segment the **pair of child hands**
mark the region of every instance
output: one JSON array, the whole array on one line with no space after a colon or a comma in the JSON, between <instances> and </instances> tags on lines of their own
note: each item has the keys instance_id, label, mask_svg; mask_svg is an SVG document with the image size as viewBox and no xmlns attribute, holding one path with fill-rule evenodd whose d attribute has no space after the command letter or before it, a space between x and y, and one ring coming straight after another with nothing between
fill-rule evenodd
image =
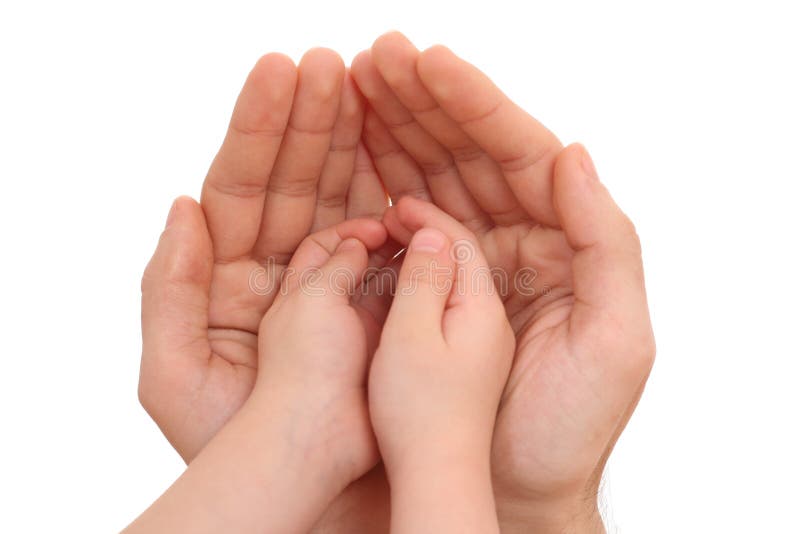
<instances>
[{"instance_id":1,"label":"pair of child hands","mask_svg":"<svg viewBox=\"0 0 800 534\"><path fill-rule=\"evenodd\" d=\"M337 494L382 459L391 485L392 532L490 532L498 530L491 483L490 454L494 422L514 352L515 339L500 298L487 275L488 265L473 233L431 203L405 197L385 213L383 220L352 219L308 236L296 250L283 277L279 294L261 321L258 338L258 376L252 393L243 407L195 459L181 478L130 527L130 531L212 531L307 532ZM369 327L365 309L352 305L370 285L362 282L371 254L391 238L406 247L390 308L380 333Z\"/></svg>"}]
</instances>

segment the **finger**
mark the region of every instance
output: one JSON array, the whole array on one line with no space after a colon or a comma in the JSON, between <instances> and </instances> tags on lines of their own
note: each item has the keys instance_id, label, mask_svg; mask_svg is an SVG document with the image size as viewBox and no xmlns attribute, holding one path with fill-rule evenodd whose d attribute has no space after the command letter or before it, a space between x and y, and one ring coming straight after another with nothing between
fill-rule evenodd
<instances>
[{"instance_id":1,"label":"finger","mask_svg":"<svg viewBox=\"0 0 800 534\"><path fill-rule=\"evenodd\" d=\"M214 246L215 257L223 261L231 261L246 255L252 250L259 231L267 182L282 140L289 116L296 83L296 68L288 57L278 54L268 54L260 59L249 75L238 98L225 139L209 170L202 189L201 201L208 223L208 227Z\"/></svg>"},{"instance_id":2,"label":"finger","mask_svg":"<svg viewBox=\"0 0 800 534\"><path fill-rule=\"evenodd\" d=\"M373 62L370 51L364 51L353 60L351 69L354 77L370 106L380 118L390 134L405 151L416 163L422 172L433 200L441 207L457 219L474 226L487 226L486 218L462 182L450 153L419 124L394 94L383 78Z\"/></svg>"},{"instance_id":3,"label":"finger","mask_svg":"<svg viewBox=\"0 0 800 534\"><path fill-rule=\"evenodd\" d=\"M400 253L402 247L390 238L380 247L369 255L368 266L362 276L363 281L356 291L351 301L365 328L368 353L371 356L377 348L384 323L389 311L396 286L397 276L401 264Z\"/></svg>"},{"instance_id":4,"label":"finger","mask_svg":"<svg viewBox=\"0 0 800 534\"><path fill-rule=\"evenodd\" d=\"M391 199L395 201L404 196L409 196L430 201L431 197L424 175L416 163L394 139L379 118L372 109L367 108L365 117L363 133L363 141Z\"/></svg>"},{"instance_id":5,"label":"finger","mask_svg":"<svg viewBox=\"0 0 800 534\"><path fill-rule=\"evenodd\" d=\"M329 151L320 176L312 232L327 228L346 219L347 197L354 171L357 149L361 137L364 115L364 102L350 75L346 73L342 86L338 115L333 129Z\"/></svg>"},{"instance_id":6,"label":"finger","mask_svg":"<svg viewBox=\"0 0 800 534\"><path fill-rule=\"evenodd\" d=\"M181 441L186 436L175 436L166 431L175 427L174 415L163 402L160 393L168 388L174 396L191 395L193 391L176 390L176 385L193 383L207 364L211 351L208 339L208 321L209 291L214 263L212 245L203 212L198 203L187 197L179 197L174 203L156 250L145 271L142 281L142 357L140 374L139 395L142 405L158 421L164 423L165 434L179 451L193 451L195 445Z\"/></svg>"},{"instance_id":7,"label":"finger","mask_svg":"<svg viewBox=\"0 0 800 534\"><path fill-rule=\"evenodd\" d=\"M390 32L380 37L372 46L371 56L376 68L398 101L398 106L402 105L410 117L448 151L466 188L482 210L490 216L495 223L506 225L514 224L526 219L527 215L521 207L505 179L499 167L459 126L438 104L421 81L417 72L417 63L420 53L404 35L398 32Z\"/></svg>"},{"instance_id":8,"label":"finger","mask_svg":"<svg viewBox=\"0 0 800 534\"><path fill-rule=\"evenodd\" d=\"M494 279L489 269L484 253L478 245L476 237L471 231L434 205L414 199L402 199L398 204L387 210L383 222L391 238L402 244L407 244L414 233L423 228L435 228L445 234L451 242L449 254L456 265L457 287L450 297L449 307L455 307L474 299L482 305L489 305L497 291L494 287Z\"/></svg>"},{"instance_id":9,"label":"finger","mask_svg":"<svg viewBox=\"0 0 800 534\"><path fill-rule=\"evenodd\" d=\"M348 238L355 238L364 244L367 249L374 250L383 245L387 236L386 230L381 222L371 219L352 219L310 235L299 245L286 270L281 286L281 293L286 294L298 289L308 275L319 276L319 271L330 259L340 244Z\"/></svg>"},{"instance_id":10,"label":"finger","mask_svg":"<svg viewBox=\"0 0 800 534\"><path fill-rule=\"evenodd\" d=\"M276 263L286 263L297 246L311 229L316 203L318 182L331 145L332 131L337 118L345 67L340 57L331 50L317 48L307 52L299 63L297 89L284 139L268 181L260 232L254 248L254 256L258 259L274 258Z\"/></svg>"},{"instance_id":11,"label":"finger","mask_svg":"<svg viewBox=\"0 0 800 534\"><path fill-rule=\"evenodd\" d=\"M359 143L357 147L352 179L348 193L346 215L346 219L361 218L373 218L379 221L388 205L388 197L370 156L363 143Z\"/></svg>"},{"instance_id":12,"label":"finger","mask_svg":"<svg viewBox=\"0 0 800 534\"><path fill-rule=\"evenodd\" d=\"M343 240L336 248L333 255L329 259L320 269L320 279L326 295L330 294L336 300L348 304L362 281L362 276L368 265L368 249L358 238L350 237Z\"/></svg>"},{"instance_id":13,"label":"finger","mask_svg":"<svg viewBox=\"0 0 800 534\"><path fill-rule=\"evenodd\" d=\"M408 336L410 332L442 338L442 322L444 311L453 287L454 275L454 263L449 253L451 242L443 232L434 228L423 228L414 233L410 241L399 273L396 292L384 328L390 335Z\"/></svg>"},{"instance_id":14,"label":"finger","mask_svg":"<svg viewBox=\"0 0 800 534\"><path fill-rule=\"evenodd\" d=\"M573 288L575 301L570 319L570 329L584 353L593 354L600 351L621 365L616 369L633 372L633 383L638 383L650 367L655 351L647 304L639 239L631 222L614 202L606 188L600 183L588 153L581 145L575 144L565 148L555 166L554 201L559 220L570 246L576 251L572 263Z\"/></svg>"},{"instance_id":15,"label":"finger","mask_svg":"<svg viewBox=\"0 0 800 534\"><path fill-rule=\"evenodd\" d=\"M364 283L353 299L355 305L369 314L378 326L383 326L391 304L392 298L396 291L398 275L404 254L401 254L402 246L392 239L388 239L386 243L370 255L369 265L364 277Z\"/></svg>"},{"instance_id":16,"label":"finger","mask_svg":"<svg viewBox=\"0 0 800 534\"><path fill-rule=\"evenodd\" d=\"M174 355L174 350L206 337L208 310L208 298L213 263L211 242L202 210L196 201L188 197L180 197L173 203L166 227L161 237L157 248L145 271L142 281L143 300L142 304L143 338L146 359ZM202 359L206 356L193 350L186 353Z\"/></svg>"},{"instance_id":17,"label":"finger","mask_svg":"<svg viewBox=\"0 0 800 534\"><path fill-rule=\"evenodd\" d=\"M444 233L454 243L461 240L471 241L475 240L475 236L470 230L433 204L411 198L403 198L385 212L383 222L390 236L403 245L407 245L415 232L426 227L433 227ZM480 250L476 250L476 254L482 254Z\"/></svg>"},{"instance_id":18,"label":"finger","mask_svg":"<svg viewBox=\"0 0 800 534\"><path fill-rule=\"evenodd\" d=\"M461 59L443 46L435 46L422 52L417 62L417 71L423 84L445 112L454 120L469 137L497 163L518 200L531 217L541 223L553 226L557 225L558 221L552 206L552 172L556 156L561 149L561 144L551 132L515 104L494 85L489 78L475 67Z\"/></svg>"}]
</instances>

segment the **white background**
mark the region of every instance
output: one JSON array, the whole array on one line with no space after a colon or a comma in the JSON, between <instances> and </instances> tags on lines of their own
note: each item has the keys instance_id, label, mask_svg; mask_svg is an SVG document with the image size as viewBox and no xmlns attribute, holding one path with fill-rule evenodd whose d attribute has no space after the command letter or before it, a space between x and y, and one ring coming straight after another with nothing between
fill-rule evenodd
<instances>
[{"instance_id":1,"label":"white background","mask_svg":"<svg viewBox=\"0 0 800 534\"><path fill-rule=\"evenodd\" d=\"M401 29L421 48L441 41L482 68L508 93L567 142L583 141L593 154L602 178L636 223L643 242L658 356L649 386L609 465L606 492L613 533L798 532L800 382L798 251L800 43L796 2L667 2L663 3L489 2L264 2L220 2L215 6L153 2L3 2L0 12L0 347L0 532L108 532L120 529L151 502L182 471L182 463L139 406L136 395L139 352L139 277L158 237L172 199L183 192L197 197L204 174L221 140L235 97L251 65L262 53L278 50L297 58L310 46L329 45L349 60L387 29Z\"/></svg>"}]
</instances>

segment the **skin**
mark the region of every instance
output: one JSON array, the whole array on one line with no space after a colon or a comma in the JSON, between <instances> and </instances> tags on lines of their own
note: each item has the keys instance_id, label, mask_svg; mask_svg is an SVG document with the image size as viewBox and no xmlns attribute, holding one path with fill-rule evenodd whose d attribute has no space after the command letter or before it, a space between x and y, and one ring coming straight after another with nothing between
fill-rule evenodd
<instances>
[{"instance_id":1,"label":"skin","mask_svg":"<svg viewBox=\"0 0 800 534\"><path fill-rule=\"evenodd\" d=\"M490 450L498 404L508 376L515 341L498 294L490 290L489 281L462 291L456 279L477 280L476 274L487 265L472 233L438 209L408 241L409 231L391 211L384 220L390 232L408 248L399 276L397 290L370 370L369 391L370 414L391 488L391 533L500 532L491 485ZM462 246L469 242L475 254L457 262L451 253L454 242Z\"/></svg>"},{"instance_id":2,"label":"skin","mask_svg":"<svg viewBox=\"0 0 800 534\"><path fill-rule=\"evenodd\" d=\"M318 272L318 278L287 277L260 324L258 342L258 374L253 391L244 405L189 465L183 475L128 528L127 532L271 532L306 533L332 500L379 460L367 408L366 375L370 343L371 315L363 313L350 301L356 286L346 289L332 273L346 271L359 280L368 265L368 249L374 250L386 241L386 230L380 222L369 219L353 219L311 235L301 243L287 268L300 273ZM193 220L175 215L166 229L164 238L177 238Z\"/></svg>"},{"instance_id":3,"label":"skin","mask_svg":"<svg viewBox=\"0 0 800 534\"><path fill-rule=\"evenodd\" d=\"M439 45L420 53L402 34L392 33L380 37L370 50L355 57L351 70L371 109L363 136L381 176L407 176L420 197L430 199L475 233L490 266L515 274L524 268L536 269L532 295L511 286L502 300L516 337L516 355L500 406L492 449L493 479L501 525L506 532L603 531L595 500L605 460L635 407L656 354L645 293L639 241L634 228L603 187L586 150L578 144L564 148L550 132L510 101L483 73ZM406 208L400 200L396 214L420 225L427 217L416 204ZM396 198L389 180L386 189Z\"/></svg>"},{"instance_id":4,"label":"skin","mask_svg":"<svg viewBox=\"0 0 800 534\"><path fill-rule=\"evenodd\" d=\"M142 313L143 347L139 391L141 403L188 464L246 401L256 379L258 330L262 317L272 304L279 285L277 281L300 242L312 231L355 217L380 218L386 204L385 194L364 148L359 146L364 105L340 58L330 50L313 49L304 56L297 69L289 58L274 53L261 58L250 73L236 104L228 132L204 182L200 204L186 197L176 200L169 217L182 223L165 231L142 279ZM257 273L257 292L251 287L250 278ZM373 261L381 264L381 254L374 254Z\"/></svg>"},{"instance_id":5,"label":"skin","mask_svg":"<svg viewBox=\"0 0 800 534\"><path fill-rule=\"evenodd\" d=\"M373 164L398 209L393 211L406 228L424 227L425 210L399 200L406 195L432 201L475 235L489 265L512 275L527 267L536 270L534 281L523 292L511 284L501 297L516 338L516 350L508 381L501 399L492 445L492 479L502 532L603 532L595 497L606 460L635 407L653 362L655 350L645 294L639 242L634 228L603 187L583 146L563 147L554 135L508 99L483 73L439 45L420 53L399 33L379 37L371 49L356 57L349 72L369 104L360 133L365 150L354 151L354 166L343 216L381 216L386 204ZM255 375L257 323L272 302L269 295L254 296L243 281L268 253L275 255L279 272L298 242L314 227L330 223L318 211L341 217L341 200L318 202L321 178L308 178L309 161L326 150L315 136L299 136L304 142L278 141L297 131L331 131L319 91L302 91L319 67L303 58L299 83L287 59L268 55L255 68L240 96L228 136L207 177L200 206L190 205L197 224L180 240L162 241L143 279L143 356L139 398L181 456L190 461L240 407L251 391ZM314 527L316 532L386 532L389 524L389 491L381 466L348 487ZM303 165L291 170L293 158L278 154L302 144ZM295 114L317 124L287 128L285 117ZM361 303L380 324L384 302ZM375 265L385 261L395 249L388 247L373 256ZM345 70L336 57L330 62L333 79ZM275 187L272 168L283 169Z\"/></svg>"}]
</instances>

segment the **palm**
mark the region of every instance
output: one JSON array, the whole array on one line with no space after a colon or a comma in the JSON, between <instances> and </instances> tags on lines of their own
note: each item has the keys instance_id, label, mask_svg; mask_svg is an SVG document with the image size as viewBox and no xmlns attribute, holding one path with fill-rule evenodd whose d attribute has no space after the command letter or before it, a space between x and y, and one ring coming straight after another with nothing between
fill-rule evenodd
<instances>
[{"instance_id":1,"label":"palm","mask_svg":"<svg viewBox=\"0 0 800 534\"><path fill-rule=\"evenodd\" d=\"M179 451L185 459L191 459L245 402L255 383L258 358L258 329L260 320L275 298L279 276L285 266L277 265L267 268L250 258L230 263L214 264L210 289L207 337L198 343L197 360L176 360L176 364L184 368L179 371L186 379L175 383L178 388L173 394L179 404L174 407L183 423L172 430L177 437L172 440L179 444ZM259 273L259 287L252 288L248 281L253 273ZM199 360L204 364L194 365Z\"/></svg>"},{"instance_id":2,"label":"palm","mask_svg":"<svg viewBox=\"0 0 800 534\"><path fill-rule=\"evenodd\" d=\"M507 314L517 339L516 353L498 416L493 445L493 465L498 492L523 487L528 491L545 492L573 482L587 469L575 451L586 428L571 425L580 414L569 411L571 406L581 406L581 413L592 390L587 390L587 381L569 357L569 320L573 301L571 261L574 253L567 243L563 232L527 222L508 227L496 226L478 238L484 250L491 251L487 259L492 267L498 267L508 274L508 293L503 296Z\"/></svg>"}]
</instances>

